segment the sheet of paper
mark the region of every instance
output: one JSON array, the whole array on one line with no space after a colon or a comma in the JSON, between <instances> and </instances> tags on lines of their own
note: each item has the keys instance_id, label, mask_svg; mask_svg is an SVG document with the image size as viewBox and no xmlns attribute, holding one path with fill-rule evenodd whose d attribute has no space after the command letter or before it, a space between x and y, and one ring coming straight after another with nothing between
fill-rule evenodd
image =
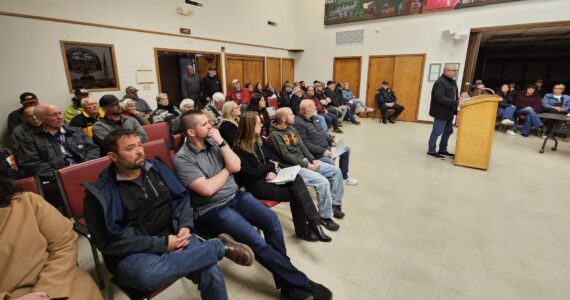
<instances>
[{"instance_id":1,"label":"sheet of paper","mask_svg":"<svg viewBox=\"0 0 570 300\"><path fill-rule=\"evenodd\" d=\"M268 182L277 184L284 183L292 181L294 181L301 168L301 166L296 165L298 166L294 166L282 169L278 172L276 177L272 180Z\"/></svg>"},{"instance_id":2,"label":"sheet of paper","mask_svg":"<svg viewBox=\"0 0 570 300\"><path fill-rule=\"evenodd\" d=\"M336 142L336 147L332 147L331 150L333 159L341 155L345 152L346 152L346 146L343 139L341 138L340 140Z\"/></svg>"}]
</instances>

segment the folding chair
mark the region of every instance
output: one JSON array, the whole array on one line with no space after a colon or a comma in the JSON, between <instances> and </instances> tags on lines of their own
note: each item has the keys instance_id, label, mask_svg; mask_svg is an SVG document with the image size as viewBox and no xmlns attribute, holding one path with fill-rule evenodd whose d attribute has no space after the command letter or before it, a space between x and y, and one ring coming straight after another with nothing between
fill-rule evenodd
<instances>
[{"instance_id":1,"label":"folding chair","mask_svg":"<svg viewBox=\"0 0 570 300\"><path fill-rule=\"evenodd\" d=\"M157 157L168 167L173 171L172 159L171 161L170 152L164 139L160 139L162 140L157 140L148 142L143 144L143 148L147 159L154 159Z\"/></svg>"},{"instance_id":2,"label":"folding chair","mask_svg":"<svg viewBox=\"0 0 570 300\"><path fill-rule=\"evenodd\" d=\"M142 126L143 129L146 133L148 138L147 142L159 140L164 139L167 143L167 145L170 145L170 130L167 122L162 122L158 123L150 124Z\"/></svg>"},{"instance_id":3,"label":"folding chair","mask_svg":"<svg viewBox=\"0 0 570 300\"><path fill-rule=\"evenodd\" d=\"M119 285L113 277L111 280L111 284L108 289L108 300L114 300L114 286L117 286L121 292L128 296L129 299L134 300L149 300L155 297L163 291L172 285L175 282L162 286L161 288L151 291L143 291L128 287Z\"/></svg>"},{"instance_id":4,"label":"folding chair","mask_svg":"<svg viewBox=\"0 0 570 300\"><path fill-rule=\"evenodd\" d=\"M105 288L103 273L96 247L93 242L85 221L83 217L85 190L81 185L82 182L95 182L98 178L101 172L107 168L112 163L108 157L104 157L74 165L61 169L56 172L56 178L66 207L67 213L71 218L76 232L87 238L90 244L99 283L101 289Z\"/></svg>"},{"instance_id":5,"label":"folding chair","mask_svg":"<svg viewBox=\"0 0 570 300\"><path fill-rule=\"evenodd\" d=\"M15 179L14 184L22 190L26 192L30 192L35 193L43 197L44 197L44 195L40 185L39 184L40 180L35 177L28 177L22 179L16 180Z\"/></svg>"}]
</instances>

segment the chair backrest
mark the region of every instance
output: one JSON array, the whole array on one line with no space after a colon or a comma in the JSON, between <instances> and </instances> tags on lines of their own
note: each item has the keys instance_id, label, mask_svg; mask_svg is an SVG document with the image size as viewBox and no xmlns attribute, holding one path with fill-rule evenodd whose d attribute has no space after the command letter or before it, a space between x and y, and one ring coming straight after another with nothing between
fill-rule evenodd
<instances>
[{"instance_id":1,"label":"chair backrest","mask_svg":"<svg viewBox=\"0 0 570 300\"><path fill-rule=\"evenodd\" d=\"M167 122L162 122L158 123L150 124L142 126L143 129L146 133L148 138L147 142L159 140L164 139L168 143L170 143L170 131Z\"/></svg>"},{"instance_id":2,"label":"chair backrest","mask_svg":"<svg viewBox=\"0 0 570 300\"><path fill-rule=\"evenodd\" d=\"M15 185L25 192L32 192L40 195L43 196L43 195L36 179L36 177L29 177L13 181Z\"/></svg>"},{"instance_id":3,"label":"chair backrest","mask_svg":"<svg viewBox=\"0 0 570 300\"><path fill-rule=\"evenodd\" d=\"M148 142L143 144L143 147L145 154L146 159L154 159L158 156L166 165L166 166L173 170L172 159L171 161L170 152L164 139L160 139L162 140L157 140Z\"/></svg>"},{"instance_id":4,"label":"chair backrest","mask_svg":"<svg viewBox=\"0 0 570 300\"><path fill-rule=\"evenodd\" d=\"M177 152L182 146L184 142L184 135L180 133L172 136L173 141L174 145L174 151Z\"/></svg>"},{"instance_id":5,"label":"chair backrest","mask_svg":"<svg viewBox=\"0 0 570 300\"><path fill-rule=\"evenodd\" d=\"M98 180L100 173L110 166L111 160L107 157L103 157L96 159L57 170L56 176L69 216L71 216L77 220L83 218L84 201L85 195L85 190L81 185L81 183L86 182L94 183Z\"/></svg>"}]
</instances>

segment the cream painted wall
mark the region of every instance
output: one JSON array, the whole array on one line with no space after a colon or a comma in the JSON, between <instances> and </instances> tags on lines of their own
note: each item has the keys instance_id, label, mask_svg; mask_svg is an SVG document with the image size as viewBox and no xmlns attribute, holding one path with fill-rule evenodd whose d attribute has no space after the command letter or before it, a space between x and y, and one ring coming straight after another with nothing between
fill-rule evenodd
<instances>
[{"instance_id":1,"label":"cream painted wall","mask_svg":"<svg viewBox=\"0 0 570 300\"><path fill-rule=\"evenodd\" d=\"M6 118L11 111L20 107L18 96L25 91L34 92L43 103L52 103L64 109L69 104L72 97L68 90L59 41L64 40L114 44L121 91L109 92L122 98L125 86L134 85L139 88L139 96L147 100L151 106L155 106L154 98L158 92L157 83L151 84L149 90L143 90L142 85L136 85L135 71L143 66L151 67L156 78L154 47L216 52L220 52L221 46L226 46L226 53L281 57L289 57L288 51L184 38L142 33L12 17L0 16L0 67L0 102L2 106L0 113L0 137L5 138ZM291 44L294 34L293 7L284 1L272 0L236 0L230 1L208 0L205 7L199 8L183 4L184 0L123 0L119 1L51 0L2 0L0 4L0 11L129 27L177 34L180 27L192 28L192 35L227 40L286 48L293 48ZM194 8L194 15L187 17L176 14L175 8L181 6ZM278 28L265 25L268 19L278 22ZM91 94L96 99L108 92Z\"/></svg>"},{"instance_id":2,"label":"cream painted wall","mask_svg":"<svg viewBox=\"0 0 570 300\"><path fill-rule=\"evenodd\" d=\"M369 55L384 55L425 53L426 57L418 120L432 120L428 113L432 83L427 81L430 63L461 62L459 83L463 71L468 43L467 39L463 41L450 41L442 37L442 30L459 28L469 32L471 28L503 25L570 20L566 12L570 10L570 0L528 0L453 11L413 16L398 17L337 25L325 26L323 20L324 13L323 0L297 0L296 21L297 26L296 43L298 48L304 49L303 53L295 55L295 79L310 82L316 79L327 80L332 79L333 65L333 57L346 56L362 56L361 85L360 95L365 98L367 85ZM365 40L362 46L335 46L335 32L356 29L365 29Z\"/></svg>"}]
</instances>

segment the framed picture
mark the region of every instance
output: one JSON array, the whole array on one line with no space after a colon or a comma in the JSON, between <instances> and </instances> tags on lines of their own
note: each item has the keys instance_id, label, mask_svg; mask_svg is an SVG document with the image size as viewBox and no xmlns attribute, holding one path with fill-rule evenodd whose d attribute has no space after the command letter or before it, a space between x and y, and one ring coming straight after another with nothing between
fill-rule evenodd
<instances>
[{"instance_id":1,"label":"framed picture","mask_svg":"<svg viewBox=\"0 0 570 300\"><path fill-rule=\"evenodd\" d=\"M441 76L442 72L441 67L441 63L433 63L429 65L429 68L428 81L435 81Z\"/></svg>"},{"instance_id":2,"label":"framed picture","mask_svg":"<svg viewBox=\"0 0 570 300\"><path fill-rule=\"evenodd\" d=\"M120 86L118 76L114 48L113 44L106 44L90 43L67 41L60 41L60 45L61 49L70 93L77 88L87 89L94 92L120 90Z\"/></svg>"},{"instance_id":3,"label":"framed picture","mask_svg":"<svg viewBox=\"0 0 570 300\"><path fill-rule=\"evenodd\" d=\"M458 76L460 72L460 63L446 63L447 66L447 64L454 65L456 67L457 71L455 77L452 79L457 80L458 78Z\"/></svg>"}]
</instances>

